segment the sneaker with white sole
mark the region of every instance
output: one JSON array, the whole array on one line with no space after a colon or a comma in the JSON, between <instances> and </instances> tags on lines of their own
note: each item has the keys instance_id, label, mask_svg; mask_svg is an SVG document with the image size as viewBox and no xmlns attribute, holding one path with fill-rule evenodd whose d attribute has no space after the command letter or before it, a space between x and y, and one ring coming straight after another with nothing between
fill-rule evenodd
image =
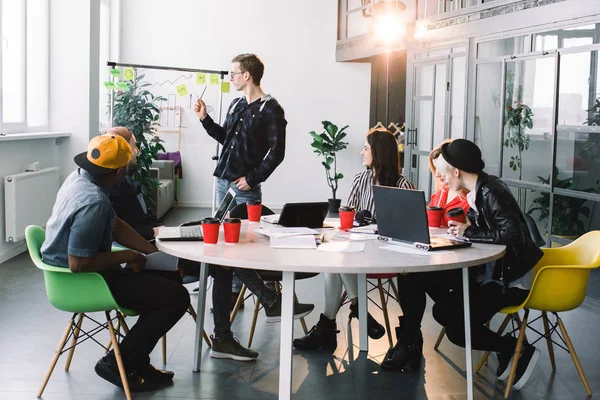
<instances>
[{"instance_id":1,"label":"sneaker with white sole","mask_svg":"<svg viewBox=\"0 0 600 400\"><path fill-rule=\"evenodd\" d=\"M532 373L539 358L541 351L533 346L529 345L521 353L518 363L513 387L515 390L519 390L526 384Z\"/></svg>"},{"instance_id":2,"label":"sneaker with white sole","mask_svg":"<svg viewBox=\"0 0 600 400\"><path fill-rule=\"evenodd\" d=\"M229 359L240 361L253 361L258 357L259 353L247 348L243 347L235 337L231 334L215 338L212 334L211 337L212 345L210 354L212 358Z\"/></svg>"},{"instance_id":3,"label":"sneaker with white sole","mask_svg":"<svg viewBox=\"0 0 600 400\"><path fill-rule=\"evenodd\" d=\"M264 309L267 323L276 323L281 321L281 309L282 303L281 294L278 294L276 302L270 307L265 307ZM314 308L314 304L307 304L295 302L294 305L294 319L298 319L306 316L312 312Z\"/></svg>"},{"instance_id":4,"label":"sneaker with white sole","mask_svg":"<svg viewBox=\"0 0 600 400\"><path fill-rule=\"evenodd\" d=\"M497 379L502 380L506 380L509 376L512 365L513 358L514 352L508 353L496 353L496 357L498 362L498 367L496 371L496 375Z\"/></svg>"}]
</instances>

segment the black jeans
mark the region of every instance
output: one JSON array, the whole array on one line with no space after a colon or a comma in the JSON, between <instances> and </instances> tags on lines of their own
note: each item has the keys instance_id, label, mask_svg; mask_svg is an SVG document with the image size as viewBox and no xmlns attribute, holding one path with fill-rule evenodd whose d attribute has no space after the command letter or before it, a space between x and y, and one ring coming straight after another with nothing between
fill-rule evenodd
<instances>
[{"instance_id":1,"label":"black jeans","mask_svg":"<svg viewBox=\"0 0 600 400\"><path fill-rule=\"evenodd\" d=\"M190 303L189 295L186 289L182 286L180 275L176 272L148 271L136 272L126 269L111 271L104 271L102 274L114 298L120 306L134 311L139 314L138 320L121 342L120 348L126 368L133 369L144 368L149 362L149 355L160 338L170 330L185 313Z\"/></svg>"},{"instance_id":2,"label":"black jeans","mask_svg":"<svg viewBox=\"0 0 600 400\"><path fill-rule=\"evenodd\" d=\"M264 306L270 306L277 300L277 294L266 286L255 270L239 268L228 268L216 265L211 265L210 270L214 280L212 293L213 303L214 333L216 338L231 334L230 324L231 296L231 289L233 273L246 285L248 289L258 297L260 303Z\"/></svg>"},{"instance_id":3,"label":"black jeans","mask_svg":"<svg viewBox=\"0 0 600 400\"><path fill-rule=\"evenodd\" d=\"M404 327L407 344L414 343L421 325L426 303L426 293L434 300L433 312L434 319L446 328L446 334L450 341L461 347L465 347L464 310L461 270L435 272L398 275L398 287L400 298L400 305L404 314ZM517 341L513 336L502 336L487 328L484 324L503 308L510 305L520 304L526 297L529 291L515 288L509 289L504 293L503 286L498 283L492 282L481 286L472 279L469 286L471 321L471 336L473 349L500 352L513 352Z\"/></svg>"}]
</instances>

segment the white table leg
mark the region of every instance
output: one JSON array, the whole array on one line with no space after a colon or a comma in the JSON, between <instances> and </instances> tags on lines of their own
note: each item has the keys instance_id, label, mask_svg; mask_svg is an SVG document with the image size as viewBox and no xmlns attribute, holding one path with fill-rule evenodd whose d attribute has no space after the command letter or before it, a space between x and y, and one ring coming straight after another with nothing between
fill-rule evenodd
<instances>
[{"instance_id":1,"label":"white table leg","mask_svg":"<svg viewBox=\"0 0 600 400\"><path fill-rule=\"evenodd\" d=\"M280 335L280 357L279 361L280 365L279 372L279 400L287 400L291 399L292 385L293 356L292 352L294 303L295 281L295 272L283 272L282 287L282 299Z\"/></svg>"},{"instance_id":2,"label":"white table leg","mask_svg":"<svg viewBox=\"0 0 600 400\"><path fill-rule=\"evenodd\" d=\"M360 351L368 351L367 317L367 307L368 303L367 294L367 283L366 274L357 274L358 282L358 296L359 333L359 345Z\"/></svg>"},{"instance_id":3,"label":"white table leg","mask_svg":"<svg viewBox=\"0 0 600 400\"><path fill-rule=\"evenodd\" d=\"M203 262L201 264L198 285L199 283L198 298L198 302L196 310L197 315L196 322L195 342L193 370L195 373L200 371L203 338L202 334L204 326L205 308L207 292L206 287L208 272L208 264Z\"/></svg>"},{"instance_id":4,"label":"white table leg","mask_svg":"<svg viewBox=\"0 0 600 400\"><path fill-rule=\"evenodd\" d=\"M473 377L472 352L471 335L470 309L469 290L469 280L468 267L462 268L463 291L464 313L465 335L466 368L467 386L467 400L473 400L473 384L474 386Z\"/></svg>"}]
</instances>

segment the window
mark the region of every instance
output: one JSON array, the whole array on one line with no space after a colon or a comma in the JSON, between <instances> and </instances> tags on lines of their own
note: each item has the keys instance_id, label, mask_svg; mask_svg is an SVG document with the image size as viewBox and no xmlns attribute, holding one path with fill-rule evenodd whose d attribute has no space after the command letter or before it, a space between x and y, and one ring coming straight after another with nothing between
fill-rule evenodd
<instances>
[{"instance_id":1,"label":"window","mask_svg":"<svg viewBox=\"0 0 600 400\"><path fill-rule=\"evenodd\" d=\"M48 54L48 0L1 0L0 4L1 24L1 35L0 57L1 61L0 74L1 83L0 88L0 128L1 132L36 131L47 129L48 123L48 85L49 77Z\"/></svg>"}]
</instances>

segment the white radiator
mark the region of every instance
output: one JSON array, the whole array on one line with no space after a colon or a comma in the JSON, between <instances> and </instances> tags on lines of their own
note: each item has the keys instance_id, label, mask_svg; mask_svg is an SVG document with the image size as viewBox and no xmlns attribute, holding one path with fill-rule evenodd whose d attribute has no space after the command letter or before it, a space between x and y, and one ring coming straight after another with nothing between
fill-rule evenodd
<instances>
[{"instance_id":1,"label":"white radiator","mask_svg":"<svg viewBox=\"0 0 600 400\"><path fill-rule=\"evenodd\" d=\"M17 242L25 239L25 228L29 225L45 226L51 214L59 187L59 167L53 167L34 172L27 172L4 176L5 192L5 233L7 242Z\"/></svg>"}]
</instances>

